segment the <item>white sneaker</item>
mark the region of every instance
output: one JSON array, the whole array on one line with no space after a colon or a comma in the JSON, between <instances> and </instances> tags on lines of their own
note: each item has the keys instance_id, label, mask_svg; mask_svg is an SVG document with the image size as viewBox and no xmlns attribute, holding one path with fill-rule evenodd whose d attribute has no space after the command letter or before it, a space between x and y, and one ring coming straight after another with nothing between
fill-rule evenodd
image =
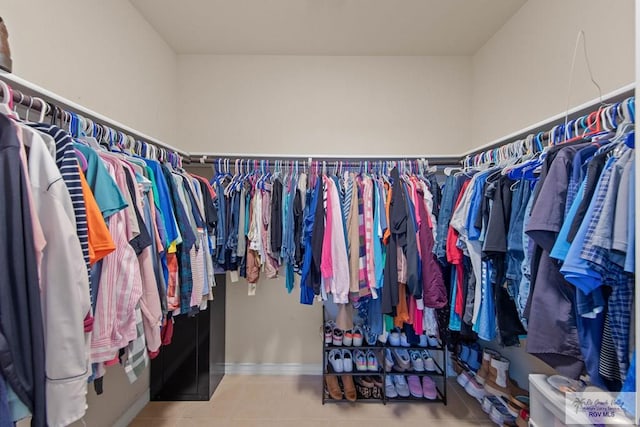
<instances>
[{"instance_id":1,"label":"white sneaker","mask_svg":"<svg viewBox=\"0 0 640 427\"><path fill-rule=\"evenodd\" d=\"M399 328L395 328L390 331L388 338L388 341L391 346L400 346L401 340L401 333Z\"/></svg>"},{"instance_id":2,"label":"white sneaker","mask_svg":"<svg viewBox=\"0 0 640 427\"><path fill-rule=\"evenodd\" d=\"M388 375L387 375L385 379L385 394L386 398L396 398L398 395L396 388L392 379L392 376Z\"/></svg>"},{"instance_id":3,"label":"white sneaker","mask_svg":"<svg viewBox=\"0 0 640 427\"><path fill-rule=\"evenodd\" d=\"M408 350L404 349L392 349L392 353L395 359L397 367L404 371L410 368L411 364L411 359Z\"/></svg>"},{"instance_id":4,"label":"white sneaker","mask_svg":"<svg viewBox=\"0 0 640 427\"><path fill-rule=\"evenodd\" d=\"M425 369L425 365L422 357L419 351L417 351L413 350L409 352L411 360L412 369L417 372L423 372Z\"/></svg>"},{"instance_id":5,"label":"white sneaker","mask_svg":"<svg viewBox=\"0 0 640 427\"><path fill-rule=\"evenodd\" d=\"M431 347L439 348L441 345L441 344L437 337L433 336L430 336L427 338L428 344Z\"/></svg>"},{"instance_id":6,"label":"white sneaker","mask_svg":"<svg viewBox=\"0 0 640 427\"><path fill-rule=\"evenodd\" d=\"M367 361L367 370L373 372L377 372L379 369L377 357L375 353L373 351L369 350L366 355Z\"/></svg>"},{"instance_id":7,"label":"white sneaker","mask_svg":"<svg viewBox=\"0 0 640 427\"><path fill-rule=\"evenodd\" d=\"M463 371L458 375L456 380L459 385L464 388L466 388L466 387L469 382L471 378L471 376L466 370L464 371Z\"/></svg>"},{"instance_id":8,"label":"white sneaker","mask_svg":"<svg viewBox=\"0 0 640 427\"><path fill-rule=\"evenodd\" d=\"M433 372L437 371L437 368L434 360L431 356L429 352L426 350L422 350L420 353L421 358L422 358L424 363L424 367L426 371Z\"/></svg>"},{"instance_id":9,"label":"white sneaker","mask_svg":"<svg viewBox=\"0 0 640 427\"><path fill-rule=\"evenodd\" d=\"M388 349L385 349L385 356L384 361L385 371L387 372L391 372L392 368L393 370L394 362L393 357L390 349L386 348Z\"/></svg>"},{"instance_id":10,"label":"white sneaker","mask_svg":"<svg viewBox=\"0 0 640 427\"><path fill-rule=\"evenodd\" d=\"M342 351L336 349L329 351L329 354L328 359L333 369L336 373L340 373L344 371L344 365L342 355Z\"/></svg>"},{"instance_id":11,"label":"white sneaker","mask_svg":"<svg viewBox=\"0 0 640 427\"><path fill-rule=\"evenodd\" d=\"M408 341L406 334L403 332L400 337L400 345L403 347L410 347L411 345Z\"/></svg>"},{"instance_id":12,"label":"white sneaker","mask_svg":"<svg viewBox=\"0 0 640 427\"><path fill-rule=\"evenodd\" d=\"M355 359L356 369L358 371L367 371L367 357L365 352L361 350L355 350L354 355Z\"/></svg>"},{"instance_id":13,"label":"white sneaker","mask_svg":"<svg viewBox=\"0 0 640 427\"><path fill-rule=\"evenodd\" d=\"M362 328L358 325L353 328L352 333L352 344L353 346L358 347L362 346L363 342L363 337L364 337Z\"/></svg>"},{"instance_id":14,"label":"white sneaker","mask_svg":"<svg viewBox=\"0 0 640 427\"><path fill-rule=\"evenodd\" d=\"M409 397L410 395L410 391L408 385L404 376L402 375L393 375L393 378L396 390L399 396L404 397Z\"/></svg>"},{"instance_id":15,"label":"white sneaker","mask_svg":"<svg viewBox=\"0 0 640 427\"><path fill-rule=\"evenodd\" d=\"M465 391L471 396L475 398L481 403L486 395L486 392L483 386L477 383L474 377L470 377L469 380L465 386Z\"/></svg>"},{"instance_id":16,"label":"white sneaker","mask_svg":"<svg viewBox=\"0 0 640 427\"><path fill-rule=\"evenodd\" d=\"M353 370L353 360L351 351L344 349L346 350L342 350L342 354L343 368L344 372L352 372Z\"/></svg>"}]
</instances>

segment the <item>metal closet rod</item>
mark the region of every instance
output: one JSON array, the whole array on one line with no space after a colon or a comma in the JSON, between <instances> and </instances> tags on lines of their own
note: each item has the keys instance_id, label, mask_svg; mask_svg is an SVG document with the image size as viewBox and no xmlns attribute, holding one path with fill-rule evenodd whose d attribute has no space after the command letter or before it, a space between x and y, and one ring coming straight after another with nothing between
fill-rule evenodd
<instances>
[{"instance_id":1,"label":"metal closet rod","mask_svg":"<svg viewBox=\"0 0 640 427\"><path fill-rule=\"evenodd\" d=\"M43 105L37 100L32 98L40 98L46 103L54 104L59 107L69 112L75 113L94 122L131 136L135 139L178 154L183 157L183 160L188 162L190 158L190 153L167 144L114 120L65 98L59 95L32 83L13 74L4 72L0 72L0 79L10 86L13 91L13 101L25 107L29 107L41 111ZM50 115L51 111L47 113Z\"/></svg>"},{"instance_id":2,"label":"metal closet rod","mask_svg":"<svg viewBox=\"0 0 640 427\"><path fill-rule=\"evenodd\" d=\"M427 160L430 166L446 166L459 165L461 160L460 156L452 155L447 155L443 156L435 155L428 156L424 155L361 155L343 154L345 155L313 154L306 155L300 154L255 154L249 153L245 154L241 153L191 153L191 164L197 163L204 164L216 164L219 159L226 159L233 165L236 160L245 160L268 161L270 165L277 161L296 161L307 162L314 161L333 163L341 161L350 162L362 162L369 161L373 162L382 161L400 161Z\"/></svg>"}]
</instances>

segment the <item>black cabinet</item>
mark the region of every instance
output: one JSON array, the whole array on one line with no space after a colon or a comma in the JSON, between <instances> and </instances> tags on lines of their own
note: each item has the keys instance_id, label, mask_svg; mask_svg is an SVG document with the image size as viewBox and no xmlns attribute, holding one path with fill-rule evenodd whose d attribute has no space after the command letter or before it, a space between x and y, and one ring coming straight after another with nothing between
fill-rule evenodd
<instances>
[{"instance_id":1,"label":"black cabinet","mask_svg":"<svg viewBox=\"0 0 640 427\"><path fill-rule=\"evenodd\" d=\"M182 315L175 318L173 339L170 345L162 347L160 353L151 363L150 397L151 401L174 401L199 400L208 401L224 376L225 354L225 300L226 274L216 274L216 286L214 290L214 300L209 302L209 307L194 317Z\"/></svg>"}]
</instances>

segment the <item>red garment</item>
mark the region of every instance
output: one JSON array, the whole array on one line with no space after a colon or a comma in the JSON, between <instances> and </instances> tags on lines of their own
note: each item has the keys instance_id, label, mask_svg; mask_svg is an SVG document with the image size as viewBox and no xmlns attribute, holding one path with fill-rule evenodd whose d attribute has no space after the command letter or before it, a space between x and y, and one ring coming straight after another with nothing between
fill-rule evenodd
<instances>
[{"instance_id":1,"label":"red garment","mask_svg":"<svg viewBox=\"0 0 640 427\"><path fill-rule=\"evenodd\" d=\"M92 331L93 329L94 320L93 316L89 313L88 312L84 320L84 332L87 333Z\"/></svg>"},{"instance_id":2,"label":"red garment","mask_svg":"<svg viewBox=\"0 0 640 427\"><path fill-rule=\"evenodd\" d=\"M456 266L456 298L454 308L455 313L462 317L464 311L463 288L464 269L463 266L463 251L457 245L459 234L453 227L449 226L449 228L446 243L446 253L448 262ZM454 207L454 213L460 203L465 191L471 180L467 180L463 184Z\"/></svg>"},{"instance_id":3,"label":"red garment","mask_svg":"<svg viewBox=\"0 0 640 427\"><path fill-rule=\"evenodd\" d=\"M189 175L198 180L204 183L210 194L213 200L214 198L215 200L216 195L215 191L206 178L193 174L189 174Z\"/></svg>"},{"instance_id":4,"label":"red garment","mask_svg":"<svg viewBox=\"0 0 640 427\"><path fill-rule=\"evenodd\" d=\"M178 278L179 274L177 256L175 252L166 254L168 271L169 271L169 281L167 289L167 296L168 310L172 311L180 308L179 285L178 287L179 280Z\"/></svg>"}]
</instances>

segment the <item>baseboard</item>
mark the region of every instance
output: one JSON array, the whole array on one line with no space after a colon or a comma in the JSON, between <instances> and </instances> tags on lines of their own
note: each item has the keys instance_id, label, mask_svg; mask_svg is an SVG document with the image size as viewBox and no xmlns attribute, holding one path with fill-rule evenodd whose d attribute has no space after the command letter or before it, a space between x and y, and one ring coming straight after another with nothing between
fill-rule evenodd
<instances>
[{"instance_id":1,"label":"baseboard","mask_svg":"<svg viewBox=\"0 0 640 427\"><path fill-rule=\"evenodd\" d=\"M127 427L145 407L149 403L150 399L150 390L147 388L125 412L121 417L117 419L113 426L116 427Z\"/></svg>"},{"instance_id":2,"label":"baseboard","mask_svg":"<svg viewBox=\"0 0 640 427\"><path fill-rule=\"evenodd\" d=\"M321 375L322 371L322 367L321 364L277 363L225 363L225 374L238 375Z\"/></svg>"}]
</instances>

